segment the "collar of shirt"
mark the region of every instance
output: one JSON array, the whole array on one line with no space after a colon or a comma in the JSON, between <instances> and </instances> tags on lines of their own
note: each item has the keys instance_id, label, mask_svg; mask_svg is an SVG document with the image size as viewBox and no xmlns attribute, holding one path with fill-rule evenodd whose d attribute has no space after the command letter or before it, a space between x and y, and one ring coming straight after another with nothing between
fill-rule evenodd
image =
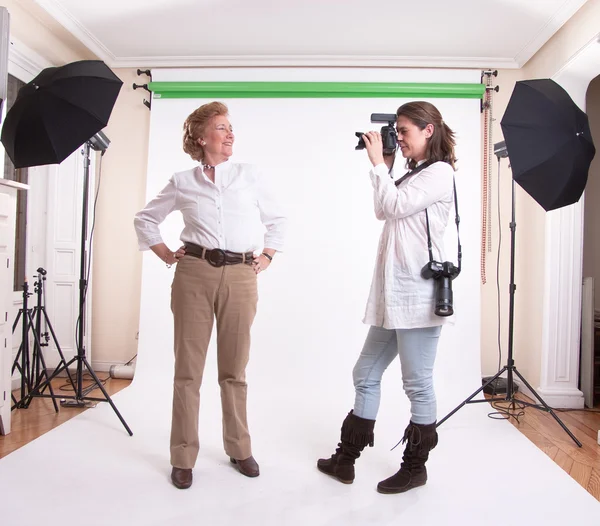
<instances>
[{"instance_id":1,"label":"collar of shirt","mask_svg":"<svg viewBox=\"0 0 600 526\"><path fill-rule=\"evenodd\" d=\"M200 164L197 168L204 180L210 183L218 186L217 181L218 179L222 186L224 181L220 180L223 178L224 174L229 173L233 163L229 159L225 161L214 166L214 173L215 179L214 183L205 173L203 164Z\"/></svg>"}]
</instances>

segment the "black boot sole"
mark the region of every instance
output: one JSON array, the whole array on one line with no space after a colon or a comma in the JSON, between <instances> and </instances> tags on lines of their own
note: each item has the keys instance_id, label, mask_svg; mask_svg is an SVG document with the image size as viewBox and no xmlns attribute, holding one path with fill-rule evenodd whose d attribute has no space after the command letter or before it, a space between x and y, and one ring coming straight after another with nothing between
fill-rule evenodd
<instances>
[{"instance_id":1,"label":"black boot sole","mask_svg":"<svg viewBox=\"0 0 600 526\"><path fill-rule=\"evenodd\" d=\"M348 485L353 483L353 479L347 480L349 479L343 479L336 475L336 474L328 472L323 469L317 464L317 467L319 471L335 479L344 484Z\"/></svg>"},{"instance_id":2,"label":"black boot sole","mask_svg":"<svg viewBox=\"0 0 600 526\"><path fill-rule=\"evenodd\" d=\"M377 486L377 492L383 494L396 494L403 493L415 488L423 486L427 483L425 481L418 483L412 483L407 486L400 488L388 488Z\"/></svg>"}]
</instances>

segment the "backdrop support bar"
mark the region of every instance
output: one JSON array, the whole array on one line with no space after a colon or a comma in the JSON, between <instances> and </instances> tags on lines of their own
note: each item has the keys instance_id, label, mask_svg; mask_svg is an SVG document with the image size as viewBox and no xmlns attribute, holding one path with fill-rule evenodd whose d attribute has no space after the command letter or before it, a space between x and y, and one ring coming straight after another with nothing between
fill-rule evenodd
<instances>
[{"instance_id":1,"label":"backdrop support bar","mask_svg":"<svg viewBox=\"0 0 600 526\"><path fill-rule=\"evenodd\" d=\"M480 83L396 83L386 82L382 83L372 82L150 82L147 86L154 94L154 98L466 98L481 99L485 92L485 85Z\"/></svg>"}]
</instances>

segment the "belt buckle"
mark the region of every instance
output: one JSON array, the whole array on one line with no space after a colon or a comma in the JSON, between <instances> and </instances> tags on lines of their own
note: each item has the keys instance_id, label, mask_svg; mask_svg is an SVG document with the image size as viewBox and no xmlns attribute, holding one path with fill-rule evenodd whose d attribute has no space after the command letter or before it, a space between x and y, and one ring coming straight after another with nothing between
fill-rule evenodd
<instances>
[{"instance_id":1,"label":"belt buckle","mask_svg":"<svg viewBox=\"0 0 600 526\"><path fill-rule=\"evenodd\" d=\"M225 265L226 259L226 253L221 249L213 249L206 252L206 260L214 267L221 267Z\"/></svg>"}]
</instances>

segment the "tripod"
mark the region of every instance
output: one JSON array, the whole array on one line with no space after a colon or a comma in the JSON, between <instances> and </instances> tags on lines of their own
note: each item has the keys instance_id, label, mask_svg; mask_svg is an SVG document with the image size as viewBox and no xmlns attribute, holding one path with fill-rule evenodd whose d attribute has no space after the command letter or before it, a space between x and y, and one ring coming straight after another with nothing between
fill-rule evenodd
<instances>
[{"instance_id":1,"label":"tripod","mask_svg":"<svg viewBox=\"0 0 600 526\"><path fill-rule=\"evenodd\" d=\"M13 334L22 316L22 341L12 367L11 374L17 369L21 376L20 398L18 401L14 395L10 395L14 403L10 410L28 408L33 396L42 395L48 387L56 413L58 409L51 383L42 381L49 378L48 372L42 348L48 345L50 338L47 331L42 334L42 318L49 330L60 357L59 366L66 363L65 359L46 311L43 303L44 289L43 283L46 279L46 270L41 267L37 269L38 274L37 279L34 283L34 290L37 297L37 302L33 309L28 309L28 297L32 295L29 291L27 280L23 285L23 306L19 311L12 327ZM29 347L29 330L33 335L33 352L30 358ZM70 382L74 389L73 379L68 374Z\"/></svg>"},{"instance_id":2,"label":"tripod","mask_svg":"<svg viewBox=\"0 0 600 526\"><path fill-rule=\"evenodd\" d=\"M582 447L581 443L573 434L556 414L518 371L515 365L513 357L514 302L514 298L516 287L514 280L515 254L515 234L516 230L515 209L515 182L513 178L512 183L512 211L510 227L511 235L510 272L509 303L509 331L507 364L495 375L437 423L438 427L466 404L499 401L510 402L514 411L516 403L529 407L548 412L578 446ZM498 379L505 372L507 372L506 398L493 397L489 399L473 399L488 386ZM516 388L514 381L515 374L538 400L538 404L515 399Z\"/></svg>"},{"instance_id":3,"label":"tripod","mask_svg":"<svg viewBox=\"0 0 600 526\"><path fill-rule=\"evenodd\" d=\"M85 316L85 302L88 282L87 277L87 254L86 249L89 182L90 148L99 149L105 146L91 139L85 143L83 148L84 164L84 179L82 220L81 253L79 288L79 314L77 326L77 354L68 362L64 362L56 368L50 377L43 383L41 387L49 386L52 379L65 370L69 376L68 367L76 363L76 383L73 396L61 396L61 405L67 407L85 407L88 402L108 402L131 437L133 434L101 382L93 370L87 359L84 342ZM83 388L83 381L84 367L103 394L105 398L98 398L88 397ZM51 396L49 395L35 394L32 396Z\"/></svg>"}]
</instances>

